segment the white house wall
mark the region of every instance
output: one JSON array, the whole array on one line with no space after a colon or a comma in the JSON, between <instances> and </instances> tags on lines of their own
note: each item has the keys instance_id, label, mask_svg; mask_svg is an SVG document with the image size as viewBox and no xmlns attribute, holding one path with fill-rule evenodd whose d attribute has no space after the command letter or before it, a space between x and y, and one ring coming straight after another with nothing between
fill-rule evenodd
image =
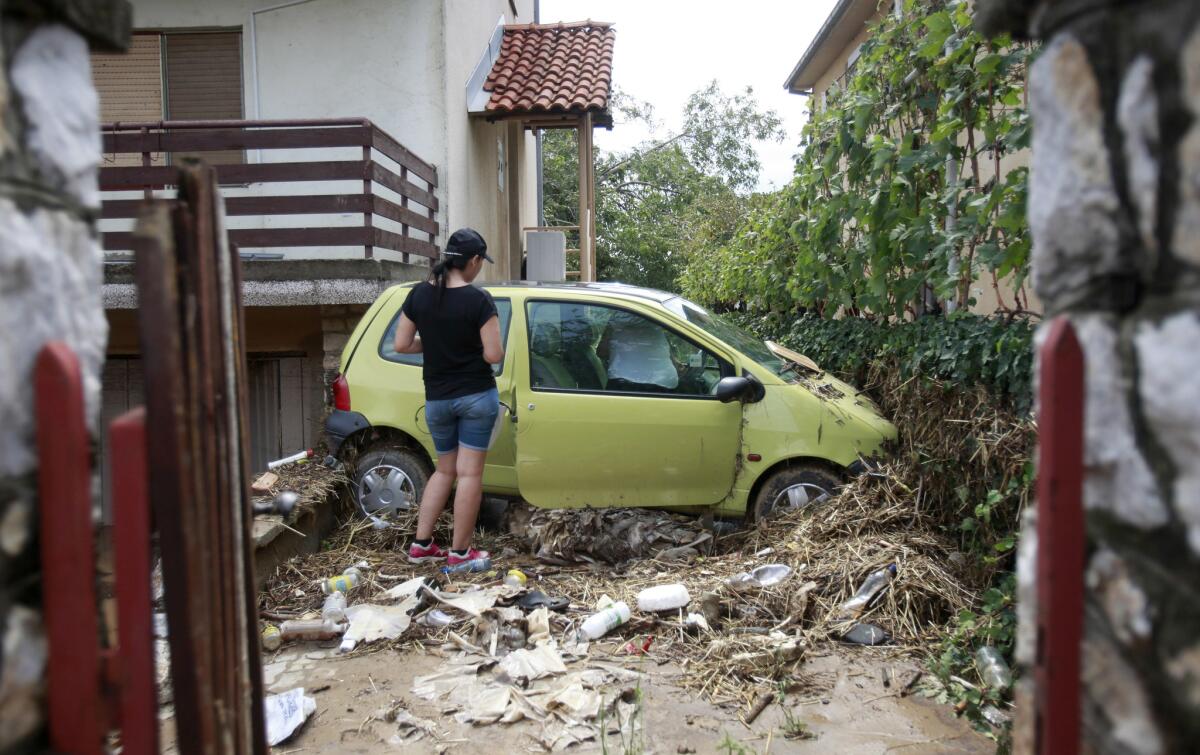
<instances>
[{"instance_id":1,"label":"white house wall","mask_svg":"<svg viewBox=\"0 0 1200 755\"><path fill-rule=\"evenodd\" d=\"M247 119L279 119L366 117L438 170L440 246L455 227L473 225L494 245L506 244L507 206L498 185L496 140L504 126L467 119L464 87L499 20L514 21L508 0L304 0L278 8L279 3L241 0L132 0L134 29L240 28L242 32L244 112ZM360 225L359 213L333 216L309 215L229 218L230 228ZM227 195L302 194L362 191L360 182L255 185L227 190ZM343 160L360 158L359 148L249 151L247 161ZM288 258L361 256L361 248L302 248L282 250ZM531 148L522 160L509 163L522 171L522 185L533 185L536 166ZM532 0L519 0L516 23L532 22ZM102 230L128 228L128 221L105 221ZM376 217L375 225L396 231L389 221ZM527 224L532 224L537 206L530 204ZM390 252L376 250L378 256L392 256Z\"/></svg>"}]
</instances>

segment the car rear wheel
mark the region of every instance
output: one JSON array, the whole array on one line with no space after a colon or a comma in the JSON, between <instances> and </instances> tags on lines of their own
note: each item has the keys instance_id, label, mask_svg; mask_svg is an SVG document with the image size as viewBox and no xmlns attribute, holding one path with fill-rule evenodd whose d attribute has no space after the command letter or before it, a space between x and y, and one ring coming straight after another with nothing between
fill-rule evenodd
<instances>
[{"instance_id":1,"label":"car rear wheel","mask_svg":"<svg viewBox=\"0 0 1200 755\"><path fill-rule=\"evenodd\" d=\"M828 469L813 464L798 464L782 468L772 473L759 489L754 502L755 520L759 521L776 516L787 511L800 509L826 501L836 493L842 481Z\"/></svg>"},{"instance_id":2,"label":"car rear wheel","mask_svg":"<svg viewBox=\"0 0 1200 755\"><path fill-rule=\"evenodd\" d=\"M365 516L386 519L392 518L418 506L430 473L427 463L421 454L410 449L395 447L371 449L357 459L355 477L355 499L360 510Z\"/></svg>"}]
</instances>

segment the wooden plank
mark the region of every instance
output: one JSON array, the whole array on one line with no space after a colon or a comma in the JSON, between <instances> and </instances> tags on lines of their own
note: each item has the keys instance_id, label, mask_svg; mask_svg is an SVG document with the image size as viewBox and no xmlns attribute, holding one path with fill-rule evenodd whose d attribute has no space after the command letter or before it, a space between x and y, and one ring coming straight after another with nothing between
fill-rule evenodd
<instances>
[{"instance_id":1,"label":"wooden plank","mask_svg":"<svg viewBox=\"0 0 1200 755\"><path fill-rule=\"evenodd\" d=\"M336 214L359 213L372 205L369 198L357 192L356 194L256 196L244 197L231 197L224 200L227 215L240 216L312 214ZM126 199L122 200L106 200L102 202L101 217L108 219L134 218L145 199Z\"/></svg>"},{"instance_id":2,"label":"wooden plank","mask_svg":"<svg viewBox=\"0 0 1200 755\"><path fill-rule=\"evenodd\" d=\"M185 399L186 377L181 371L180 300L175 252L177 238L186 238L191 219L187 209L156 202L145 206L134 235L135 267L139 301L139 335L143 353L142 362L146 384L153 387L146 395L148 482L163 555L164 590L171 646L171 672L178 746L183 755L203 753L216 741L205 627L190 596L201 589L199 572L208 565L200 559L200 545L191 525L196 496L192 472L193 460L186 431L190 407ZM174 225L184 226L176 235Z\"/></svg>"},{"instance_id":3,"label":"wooden plank","mask_svg":"<svg viewBox=\"0 0 1200 755\"><path fill-rule=\"evenodd\" d=\"M439 231L439 223L404 206L398 205L384 197L377 195L371 195L372 205L375 214L417 229L436 237Z\"/></svg>"},{"instance_id":4,"label":"wooden plank","mask_svg":"<svg viewBox=\"0 0 1200 755\"><path fill-rule=\"evenodd\" d=\"M174 151L198 152L220 150L321 148L363 146L371 143L370 129L365 126L342 126L337 127L283 128L258 129L250 128L202 129L177 129L154 131L144 134L135 131L123 132L106 132L102 134L103 152L108 153L132 153Z\"/></svg>"},{"instance_id":5,"label":"wooden plank","mask_svg":"<svg viewBox=\"0 0 1200 755\"><path fill-rule=\"evenodd\" d=\"M114 502L113 540L116 599L118 608L119 658L121 675L120 714L122 751L131 755L151 755L158 751L158 699L155 686L155 670L153 649L151 523L147 482L145 418L145 407L138 407L113 420L108 431Z\"/></svg>"},{"instance_id":6,"label":"wooden plank","mask_svg":"<svg viewBox=\"0 0 1200 755\"><path fill-rule=\"evenodd\" d=\"M369 168L362 160L341 161L287 162L226 165L215 166L220 184L240 184L282 182L297 182L339 180L363 180ZM178 168L171 166L101 167L99 181L101 191L153 188L173 185L178 176Z\"/></svg>"},{"instance_id":7,"label":"wooden plank","mask_svg":"<svg viewBox=\"0 0 1200 755\"><path fill-rule=\"evenodd\" d=\"M228 235L232 243L247 248L329 246L363 246L369 241L373 243L372 229L365 229L359 225L344 227L239 229L229 231ZM107 232L102 234L104 250L120 250L132 248L133 234L126 232Z\"/></svg>"},{"instance_id":8,"label":"wooden plank","mask_svg":"<svg viewBox=\"0 0 1200 755\"><path fill-rule=\"evenodd\" d=\"M380 152L427 182L431 188L437 185L437 173L436 168L422 160L406 148L376 126L371 127L371 145Z\"/></svg>"},{"instance_id":9,"label":"wooden plank","mask_svg":"<svg viewBox=\"0 0 1200 755\"><path fill-rule=\"evenodd\" d=\"M415 254L430 258L435 258L439 255L436 245L430 242L403 236L399 234L379 228L374 228L374 244L380 247L408 254Z\"/></svg>"},{"instance_id":10,"label":"wooden plank","mask_svg":"<svg viewBox=\"0 0 1200 755\"><path fill-rule=\"evenodd\" d=\"M426 207L434 210L438 209L438 201L435 195L430 192L421 189L411 182L398 176L377 162L372 161L370 165L371 179L402 196L407 197Z\"/></svg>"},{"instance_id":11,"label":"wooden plank","mask_svg":"<svg viewBox=\"0 0 1200 755\"><path fill-rule=\"evenodd\" d=\"M64 342L50 342L39 352L34 371L35 406L38 473L43 608L47 643L46 699L51 747L54 751L98 755L102 752L104 728L100 689L99 635L94 580L95 564L90 485L90 443L86 426L81 373L77 356Z\"/></svg>"},{"instance_id":12,"label":"wooden plank","mask_svg":"<svg viewBox=\"0 0 1200 755\"><path fill-rule=\"evenodd\" d=\"M1084 440L1084 356L1069 319L1061 316L1050 324L1048 337L1041 348L1039 385L1037 509L1037 589L1038 623L1037 664L1035 670L1037 752L1047 755L1074 755L1080 751L1081 717L1081 652L1084 606L1085 525L1082 502Z\"/></svg>"}]
</instances>

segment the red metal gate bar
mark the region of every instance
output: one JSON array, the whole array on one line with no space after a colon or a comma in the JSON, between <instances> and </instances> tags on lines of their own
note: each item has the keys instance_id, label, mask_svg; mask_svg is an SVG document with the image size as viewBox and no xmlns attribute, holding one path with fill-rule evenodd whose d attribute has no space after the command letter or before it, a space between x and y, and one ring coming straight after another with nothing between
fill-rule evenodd
<instances>
[{"instance_id":1,"label":"red metal gate bar","mask_svg":"<svg viewBox=\"0 0 1200 755\"><path fill-rule=\"evenodd\" d=\"M100 754L103 741L98 624L94 574L95 560L92 524L89 447L79 361L67 344L55 341L44 346L37 359L34 378L37 443L43 604L48 645L47 698L51 749L76 755Z\"/></svg>"},{"instance_id":2,"label":"red metal gate bar","mask_svg":"<svg viewBox=\"0 0 1200 755\"><path fill-rule=\"evenodd\" d=\"M1037 494L1037 595L1038 605L1035 732L1037 751L1043 755L1075 755L1079 751L1081 711L1080 659L1083 618L1085 532L1082 502L1084 413L1084 358L1072 325L1066 317L1058 317L1049 326L1049 334L1040 352L1039 431Z\"/></svg>"},{"instance_id":3,"label":"red metal gate bar","mask_svg":"<svg viewBox=\"0 0 1200 755\"><path fill-rule=\"evenodd\" d=\"M120 691L119 719L121 727L122 752L128 755L150 755L158 749L157 702L153 653L151 527L148 492L146 454L145 408L139 407L114 419L109 428L109 454L114 504L113 539L119 643L118 664Z\"/></svg>"}]
</instances>

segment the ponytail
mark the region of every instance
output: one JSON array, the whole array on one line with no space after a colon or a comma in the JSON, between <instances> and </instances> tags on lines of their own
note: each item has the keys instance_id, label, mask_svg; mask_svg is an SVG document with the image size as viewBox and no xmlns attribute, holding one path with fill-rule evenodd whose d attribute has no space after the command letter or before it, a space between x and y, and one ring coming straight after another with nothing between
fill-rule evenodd
<instances>
[{"instance_id":1,"label":"ponytail","mask_svg":"<svg viewBox=\"0 0 1200 755\"><path fill-rule=\"evenodd\" d=\"M432 266L430 274L430 282L437 287L437 301L440 306L446 285L446 279L451 269L465 269L466 265L470 258L456 255L457 256L444 256Z\"/></svg>"}]
</instances>

